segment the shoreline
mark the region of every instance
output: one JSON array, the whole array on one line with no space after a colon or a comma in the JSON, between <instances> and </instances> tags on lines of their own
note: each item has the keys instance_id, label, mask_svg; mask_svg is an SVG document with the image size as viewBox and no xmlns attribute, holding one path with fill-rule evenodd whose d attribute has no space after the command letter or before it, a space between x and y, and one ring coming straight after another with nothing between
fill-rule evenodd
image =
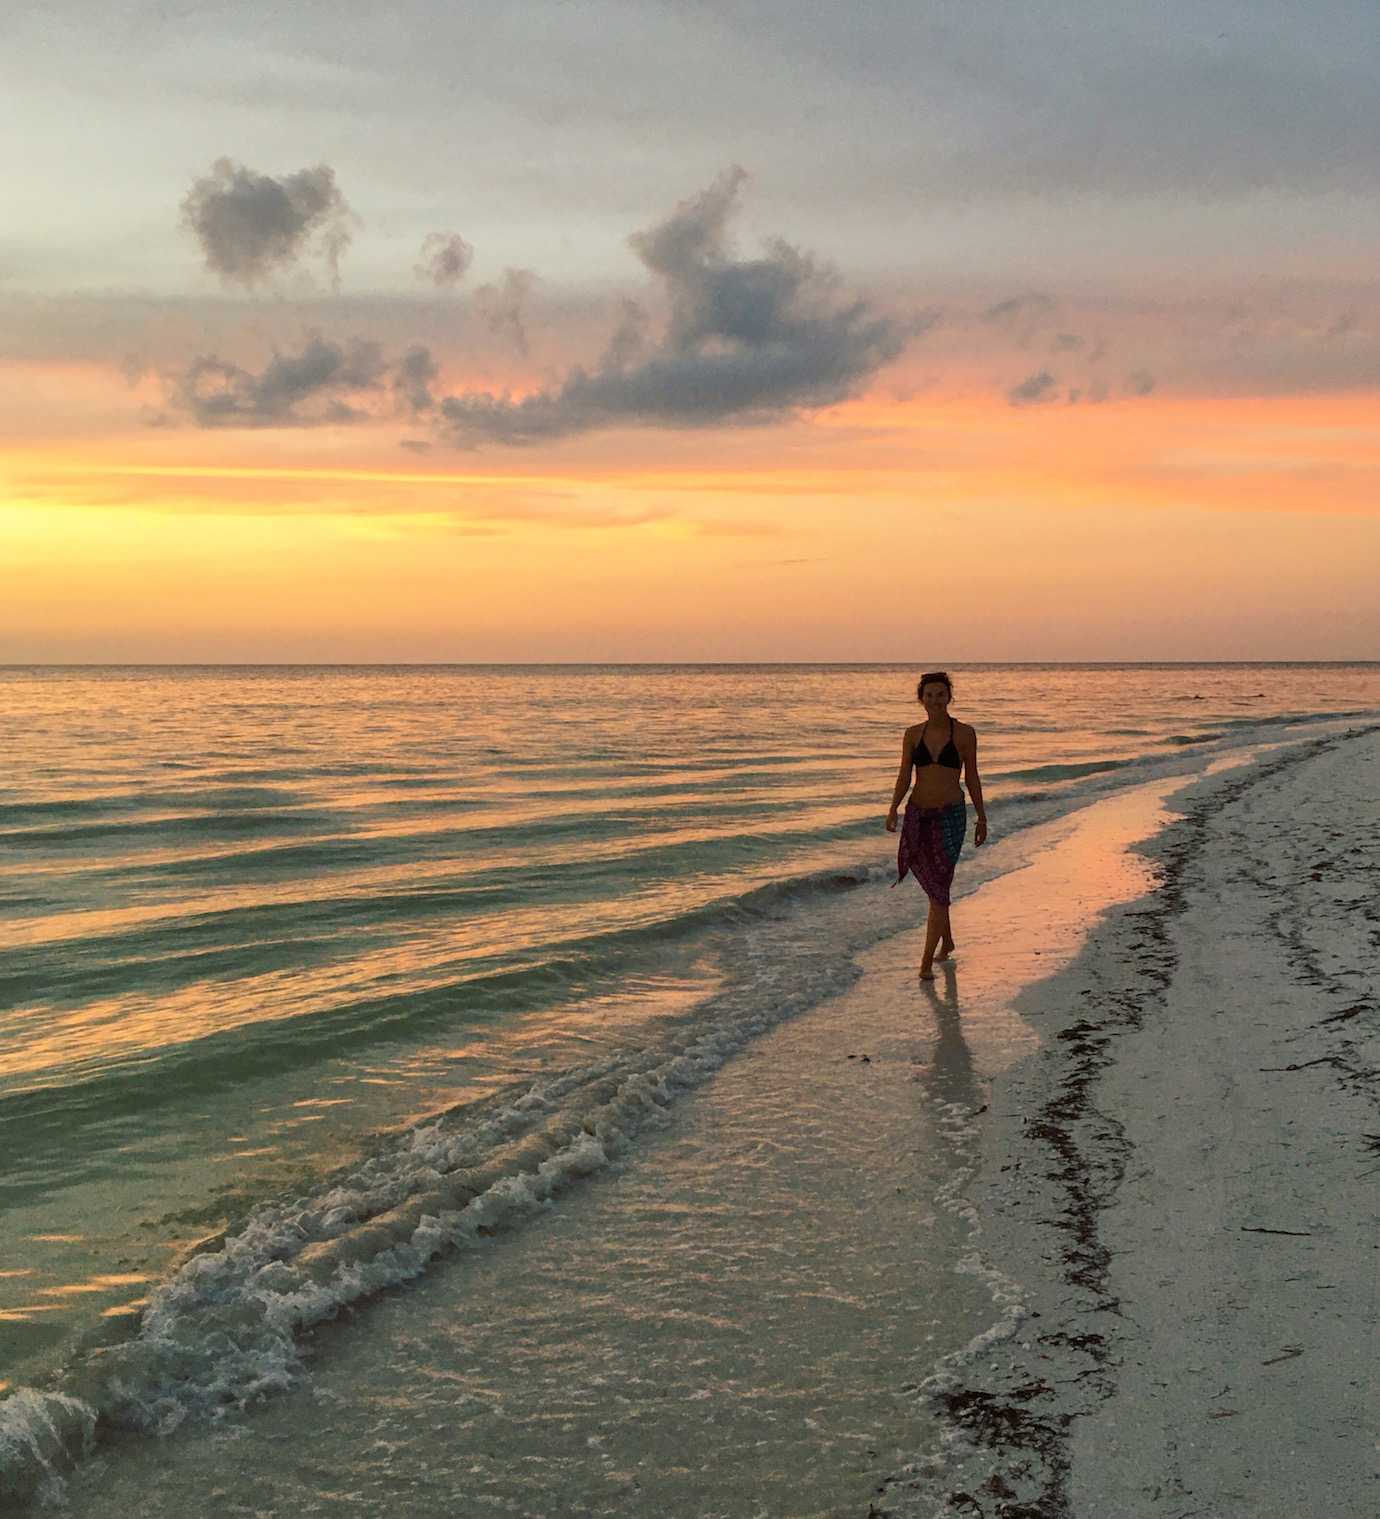
<instances>
[{"instance_id":1,"label":"shoreline","mask_svg":"<svg viewBox=\"0 0 1380 1519\"><path fill-rule=\"evenodd\" d=\"M1136 850L1154 862L1159 878L1150 895L1109 912L1076 960L1015 1002L1045 1040L1031 1058L996 1078L980 1176L973 1186L989 1266L1016 1279L1026 1296L992 1355L951 1357L917 1392L947 1426L938 1448L889 1475L869 1511L880 1519L962 1513L1004 1519L1060 1519L1230 1513L1293 1518L1326 1490L1336 1513L1361 1513L1375 1499L1374 1438L1360 1433L1369 1380L1354 1355L1375 1312L1374 1184L1358 1178L1380 1149L1380 1012L1364 954L1374 940L1375 843L1380 842L1380 728L1352 730L1179 790L1173 799L1183 816ZM1328 1259L1329 1348L1287 1397L1244 1374L1307 1365L1306 1341L1319 1341L1318 1307L1252 1276L1243 1241L1304 1233L1299 1223L1273 1218L1271 1196L1346 1198L1322 1228L1348 1241ZM1298 1397L1354 1433L1345 1455L1331 1442L1297 1444ZM1357 905L1323 921L1313 949L1300 926L1302 885ZM1363 840L1343 856L1298 825L1320 791L1337 837ZM1185 1390L1180 1357L1191 1342L1208 1390ZM1209 1143L1216 1113L1234 1132ZM1258 1400L1247 1418L1241 1388L1249 1380ZM1328 1372L1350 1358L1347 1388ZM1201 1310L1185 1332L1187 1302ZM1303 1145L1309 1165L1289 1164ZM1279 1048L1303 1040L1296 1058Z\"/></svg>"}]
</instances>

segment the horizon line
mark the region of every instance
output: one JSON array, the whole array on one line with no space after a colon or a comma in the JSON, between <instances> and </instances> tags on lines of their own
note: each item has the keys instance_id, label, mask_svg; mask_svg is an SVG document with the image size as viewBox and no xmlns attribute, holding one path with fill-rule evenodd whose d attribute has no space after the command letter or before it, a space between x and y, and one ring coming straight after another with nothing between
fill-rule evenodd
<instances>
[{"instance_id":1,"label":"horizon line","mask_svg":"<svg viewBox=\"0 0 1380 1519\"><path fill-rule=\"evenodd\" d=\"M301 668L320 669L501 668L781 668L832 667L919 668L919 662L891 660L628 660L606 659L602 660L504 660L322 661L300 660L249 661L239 660L164 661L150 660L102 661L44 661L0 662L0 670L31 669L271 669ZM1210 665L1235 667L1310 666L1380 666L1380 658L1333 658L1197 659L1143 659L1107 660L1080 659L951 661L954 668L1050 667L1188 667Z\"/></svg>"}]
</instances>

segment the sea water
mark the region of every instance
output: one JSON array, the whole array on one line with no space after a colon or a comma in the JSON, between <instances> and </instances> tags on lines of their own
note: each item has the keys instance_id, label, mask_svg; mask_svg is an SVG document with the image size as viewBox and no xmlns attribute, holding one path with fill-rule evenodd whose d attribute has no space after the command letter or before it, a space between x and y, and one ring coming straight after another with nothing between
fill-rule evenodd
<instances>
[{"instance_id":1,"label":"sea water","mask_svg":"<svg viewBox=\"0 0 1380 1519\"><path fill-rule=\"evenodd\" d=\"M504 1279L515 1310L555 1208L578 1214L583 1180L630 1167L654 1197L677 1185L665 1131L680 1095L715 1083L722 1094L771 1031L847 988L867 947L921 917L913 884L891 893L895 839L882 829L905 725L915 719L914 670L879 666L564 667L14 668L1 672L8 774L0 799L0 1147L0 1400L0 1431L26 1428L34 1386L75 1398L97 1386L108 1423L147 1433L208 1421L309 1380L299 1355L303 1332L386 1292L438 1279L459 1249L510 1262L484 1297L496 1343L506 1334ZM994 839L1030 838L1096 798L1374 716L1380 696L1376 666L975 666L956 671L955 714L975 724ZM953 1260L941 1234L905 1267L903 1298L918 1303ZM930 1115L925 1189L943 1188L945 1108L936 1095ZM971 854L960 887L1028 863L1018 849ZM625 1251L586 1288L604 1302L633 1297ZM766 1144L786 1120L739 1097L733 1113ZM652 1207L647 1249L676 1249L677 1233ZM703 1196L682 1204L691 1234L715 1212ZM104 1367L97 1385L70 1372L95 1360ZM730 1234L751 1232L748 1206L732 1214Z\"/></svg>"}]
</instances>

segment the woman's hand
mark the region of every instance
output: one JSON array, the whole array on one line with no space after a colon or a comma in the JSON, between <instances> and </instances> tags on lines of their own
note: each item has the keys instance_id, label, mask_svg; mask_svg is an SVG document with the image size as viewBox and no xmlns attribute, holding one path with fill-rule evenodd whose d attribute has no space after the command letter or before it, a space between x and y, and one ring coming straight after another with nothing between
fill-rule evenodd
<instances>
[{"instance_id":1,"label":"woman's hand","mask_svg":"<svg viewBox=\"0 0 1380 1519\"><path fill-rule=\"evenodd\" d=\"M888 813L886 819L886 828L888 832L896 832L898 823L897 811L893 807Z\"/></svg>"},{"instance_id":2,"label":"woman's hand","mask_svg":"<svg viewBox=\"0 0 1380 1519\"><path fill-rule=\"evenodd\" d=\"M981 846L986 842L988 829L986 819L982 818L977 820L975 827L974 838L974 842L975 846Z\"/></svg>"}]
</instances>

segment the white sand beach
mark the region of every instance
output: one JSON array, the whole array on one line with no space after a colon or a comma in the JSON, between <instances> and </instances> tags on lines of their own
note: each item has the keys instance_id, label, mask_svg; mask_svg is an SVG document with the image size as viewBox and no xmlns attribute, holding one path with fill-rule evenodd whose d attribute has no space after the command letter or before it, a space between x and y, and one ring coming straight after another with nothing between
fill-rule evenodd
<instances>
[{"instance_id":1,"label":"white sand beach","mask_svg":"<svg viewBox=\"0 0 1380 1519\"><path fill-rule=\"evenodd\" d=\"M1085 1519L1250 1515L1254 1519L1371 1515L1380 1510L1377 1434L1380 1283L1380 977L1380 734L1372 731L1287 751L1260 766L1213 777L1175 801L1187 814L1150 849L1163 879L1152 896L1110 915L1079 960L1017 1003L1045 1040L1037 1056L997 1078L979 1201L988 1260L1020 1281L1027 1313L1013 1338L933 1386L955 1421L946 1450L889 1480L876 1514L1070 1515Z\"/></svg>"}]
</instances>

